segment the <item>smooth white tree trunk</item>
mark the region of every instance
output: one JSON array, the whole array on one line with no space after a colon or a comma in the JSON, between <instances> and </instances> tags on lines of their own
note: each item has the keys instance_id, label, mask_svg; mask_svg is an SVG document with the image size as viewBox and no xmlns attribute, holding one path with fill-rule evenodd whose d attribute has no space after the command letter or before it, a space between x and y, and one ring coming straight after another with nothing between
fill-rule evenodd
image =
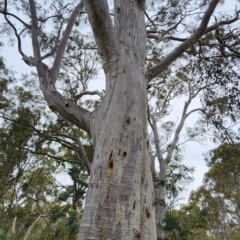
<instances>
[{"instance_id":1,"label":"smooth white tree trunk","mask_svg":"<svg viewBox=\"0 0 240 240\"><path fill-rule=\"evenodd\" d=\"M147 127L147 95L145 73L146 34L144 21L144 1L134 1L122 0L114 2L115 15L114 20L114 30L111 19L103 11L108 11L104 1L95 1L91 3L85 0L85 5L103 63L106 79L106 94L100 107L94 112L90 114L90 131L95 144L94 156L84 212L82 218L78 240L93 239L116 239L129 240L135 239L156 240L156 234L154 192L151 168ZM103 23L101 29L99 23Z\"/></svg>"},{"instance_id":2,"label":"smooth white tree trunk","mask_svg":"<svg viewBox=\"0 0 240 240\"><path fill-rule=\"evenodd\" d=\"M123 45L117 70L112 79L108 79L110 83L107 87L106 94L104 101L99 109L91 115L92 119L94 132L93 137L95 145L95 150L85 207L80 228L79 240L88 239L143 239L156 240L156 234L154 194L151 167L151 163L149 151L149 144L147 128L147 100L144 73L135 54L124 47Z\"/></svg>"}]
</instances>

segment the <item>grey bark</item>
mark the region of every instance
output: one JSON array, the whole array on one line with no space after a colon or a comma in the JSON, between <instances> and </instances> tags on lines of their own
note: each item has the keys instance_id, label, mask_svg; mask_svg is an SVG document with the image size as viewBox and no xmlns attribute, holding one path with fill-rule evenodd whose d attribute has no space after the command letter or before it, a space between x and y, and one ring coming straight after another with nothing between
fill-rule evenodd
<instances>
[{"instance_id":1,"label":"grey bark","mask_svg":"<svg viewBox=\"0 0 240 240\"><path fill-rule=\"evenodd\" d=\"M149 143L147 129L147 101L144 72L145 50L145 37L144 12L134 0L131 4L126 0L115 1L116 14L114 31L105 1L85 1L86 8L102 60L106 76L106 93L100 107L91 114L91 131L94 141L95 149L85 206L78 239L156 239L154 193L151 170L151 164L149 152ZM130 19L125 19L127 14Z\"/></svg>"}]
</instances>

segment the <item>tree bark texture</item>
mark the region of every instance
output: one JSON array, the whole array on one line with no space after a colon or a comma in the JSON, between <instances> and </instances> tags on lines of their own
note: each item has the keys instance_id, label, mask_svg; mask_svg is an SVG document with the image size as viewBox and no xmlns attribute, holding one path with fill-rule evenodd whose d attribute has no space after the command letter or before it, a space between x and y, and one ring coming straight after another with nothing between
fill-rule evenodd
<instances>
[{"instance_id":1,"label":"tree bark texture","mask_svg":"<svg viewBox=\"0 0 240 240\"><path fill-rule=\"evenodd\" d=\"M111 21L107 20L103 9L105 1L92 1L92 3L85 1L85 6L90 18L96 41L101 56L106 77L106 94L100 107L94 112L90 114L90 131L94 141L95 149L85 206L80 229L78 240L93 239L156 239L154 192L152 178L147 127L147 97L144 66L145 62L145 46L146 40L144 18L144 11L137 1L127 1L115 1L115 31L112 31ZM107 25L108 29L99 28L100 21ZM96 8L96 13L91 11ZM104 35L105 42L101 39Z\"/></svg>"}]
</instances>

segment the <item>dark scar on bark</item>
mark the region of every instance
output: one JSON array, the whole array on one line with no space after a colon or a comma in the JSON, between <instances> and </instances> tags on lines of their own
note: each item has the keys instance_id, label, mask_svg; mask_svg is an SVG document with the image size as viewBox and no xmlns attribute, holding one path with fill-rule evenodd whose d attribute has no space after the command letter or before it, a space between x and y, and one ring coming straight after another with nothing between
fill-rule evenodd
<instances>
[{"instance_id":1,"label":"dark scar on bark","mask_svg":"<svg viewBox=\"0 0 240 240\"><path fill-rule=\"evenodd\" d=\"M129 125L131 121L130 117L127 117L126 123L127 122Z\"/></svg>"},{"instance_id":2,"label":"dark scar on bark","mask_svg":"<svg viewBox=\"0 0 240 240\"><path fill-rule=\"evenodd\" d=\"M123 157L126 157L127 153L128 152L123 152Z\"/></svg>"},{"instance_id":3,"label":"dark scar on bark","mask_svg":"<svg viewBox=\"0 0 240 240\"><path fill-rule=\"evenodd\" d=\"M134 231L137 238L141 238L141 234L138 230L134 228Z\"/></svg>"},{"instance_id":4,"label":"dark scar on bark","mask_svg":"<svg viewBox=\"0 0 240 240\"><path fill-rule=\"evenodd\" d=\"M112 155L113 151L111 151L108 162L108 166L109 168L113 168L113 160Z\"/></svg>"},{"instance_id":5,"label":"dark scar on bark","mask_svg":"<svg viewBox=\"0 0 240 240\"><path fill-rule=\"evenodd\" d=\"M150 214L146 206L145 210L146 216L148 219L150 216Z\"/></svg>"}]
</instances>

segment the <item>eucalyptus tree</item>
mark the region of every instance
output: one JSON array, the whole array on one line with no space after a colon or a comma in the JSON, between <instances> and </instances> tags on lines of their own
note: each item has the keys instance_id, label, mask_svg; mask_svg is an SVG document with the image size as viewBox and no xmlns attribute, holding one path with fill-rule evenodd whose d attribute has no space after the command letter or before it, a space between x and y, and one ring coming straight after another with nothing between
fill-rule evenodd
<instances>
[{"instance_id":1,"label":"eucalyptus tree","mask_svg":"<svg viewBox=\"0 0 240 240\"><path fill-rule=\"evenodd\" d=\"M239 170L240 164L239 159L239 144L233 145L227 144L223 144L208 153L206 159L209 169L205 174L203 182L203 185L191 193L188 204L181 206L180 211L178 211L178 219L177 224L180 226L188 226L189 233L193 235L191 239L238 239L240 235L239 220L239 206L240 201L239 194ZM171 235L173 235L175 230L169 225ZM177 231L182 230L186 227L181 227Z\"/></svg>"},{"instance_id":2,"label":"eucalyptus tree","mask_svg":"<svg viewBox=\"0 0 240 240\"><path fill-rule=\"evenodd\" d=\"M164 179L167 166L165 162L170 160L177 147L181 130L186 119L194 110L188 111L188 107L191 101L203 88L200 83L193 84L189 77L184 84L184 74L172 78L164 94L165 101L158 101L157 107L162 105L163 112L148 108L147 97L147 89L156 88L164 91L164 76L169 76L170 81L175 69L174 62L185 53L191 56L190 61L200 59L211 59L211 55L207 57L208 49L213 49L221 55L227 58L235 59L239 57L236 31L230 26L239 20L239 13L237 9L234 16L222 16L214 10L223 1L218 0L204 1L163 1L159 3L152 1L148 2L143 0L122 0L108 1L104 0L82 1L71 1L66 3L62 1L45 2L32 1L18 1L19 5L6 0L1 2L1 13L5 20L1 32L10 33L11 28L17 40L18 50L24 62L37 70L40 88L46 101L51 109L58 113L70 123L87 132L92 138L94 149L93 162L86 161L90 174L85 205L80 228L79 239L96 239L100 238L117 239L156 239L156 229L154 188L152 178L153 165L150 155L150 144L147 125L149 121L154 133L156 155L160 163L160 174ZM67 59L69 50L75 48L71 44L73 39L80 39L80 26L85 26L86 31L92 30L96 46L88 49L99 53L100 62L105 74L105 94L99 91L89 92L84 81L82 90L73 86L71 80L66 84L77 97L71 100L64 95L61 84L57 84L62 77L60 70L65 59L71 68L82 66L77 54ZM188 99L184 107L180 123L176 130L173 140L167 145L165 150L161 149L161 144L157 129L158 114L164 114L171 98L176 94L185 94L185 87L189 89ZM79 98L87 94L99 94L100 100L96 109L92 111L88 110L79 102ZM32 57L25 54L22 42L23 37L30 37L32 44ZM163 210L157 210L158 221L162 222ZM171 131L172 123L163 125L166 132ZM164 198L164 189L157 193L159 198ZM225 33L222 29L226 24L231 35ZM90 25L81 24L88 19ZM190 23L193 17L199 21ZM190 138L194 137L195 132L191 131ZM179 86L177 90L173 89L175 85ZM180 31L182 36L176 36ZM74 65L70 62L73 57ZM180 85L177 77L181 78ZM199 67L197 73L202 72ZM207 84L207 77L203 84ZM171 64L172 70L168 72ZM185 58L183 63L189 59Z\"/></svg>"},{"instance_id":3,"label":"eucalyptus tree","mask_svg":"<svg viewBox=\"0 0 240 240\"><path fill-rule=\"evenodd\" d=\"M239 219L240 197L240 187L239 183L240 177L240 173L239 169L240 165L240 158L239 145L238 143L234 145L224 144L213 150L209 154L206 159L206 161L210 169L204 176L204 187L205 191L209 193L210 197L203 195L202 202L201 200L202 205L207 205L209 201L213 203L217 201L218 205L209 210L213 214L209 216L209 226L211 226L210 232L212 236L217 237L233 239L235 234L239 237L240 232L239 225L240 217Z\"/></svg>"}]
</instances>

